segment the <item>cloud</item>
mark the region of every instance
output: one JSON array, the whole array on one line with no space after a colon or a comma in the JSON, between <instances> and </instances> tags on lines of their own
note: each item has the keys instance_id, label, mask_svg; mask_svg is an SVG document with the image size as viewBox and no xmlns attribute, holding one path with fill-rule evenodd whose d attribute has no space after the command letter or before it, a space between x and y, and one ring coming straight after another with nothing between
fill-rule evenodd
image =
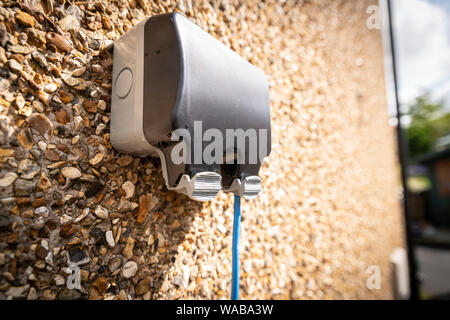
<instances>
[{"instance_id":1,"label":"cloud","mask_svg":"<svg viewBox=\"0 0 450 320\"><path fill-rule=\"evenodd\" d=\"M450 92L442 91L442 87L448 87L445 83L450 83L450 7L445 1L433 0L393 0L394 22L396 41L397 62L399 74L399 94L401 103L408 103L425 90L431 91L436 87L440 87L439 94L448 97L450 102Z\"/></svg>"}]
</instances>

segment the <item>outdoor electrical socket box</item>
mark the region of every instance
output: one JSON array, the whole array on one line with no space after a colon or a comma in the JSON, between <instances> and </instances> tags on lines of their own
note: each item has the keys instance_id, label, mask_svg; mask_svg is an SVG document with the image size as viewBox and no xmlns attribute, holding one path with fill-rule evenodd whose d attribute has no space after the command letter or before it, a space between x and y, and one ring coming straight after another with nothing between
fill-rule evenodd
<instances>
[{"instance_id":1,"label":"outdoor electrical socket box","mask_svg":"<svg viewBox=\"0 0 450 320\"><path fill-rule=\"evenodd\" d=\"M263 158L269 155L271 148L270 109L268 84L264 73L224 45L181 14L173 13L150 17L122 36L114 45L111 129L111 142L117 150L142 156L157 156L161 158L163 176L168 189L181 192L196 200L203 201L213 199L220 190L237 194L246 198L255 198L261 190L261 180L258 175Z\"/></svg>"}]
</instances>

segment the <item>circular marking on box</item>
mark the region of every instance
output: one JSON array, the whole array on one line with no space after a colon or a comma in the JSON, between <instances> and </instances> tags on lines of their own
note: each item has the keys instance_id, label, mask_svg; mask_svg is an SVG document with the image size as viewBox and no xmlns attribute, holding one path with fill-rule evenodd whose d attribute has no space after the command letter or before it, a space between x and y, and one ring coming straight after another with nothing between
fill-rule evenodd
<instances>
[{"instance_id":1,"label":"circular marking on box","mask_svg":"<svg viewBox=\"0 0 450 320\"><path fill-rule=\"evenodd\" d=\"M132 72L129 68L125 68L120 71L120 72L116 79L115 84L115 91L117 96L122 99L126 97L129 93L132 87L133 81L133 76Z\"/></svg>"}]
</instances>

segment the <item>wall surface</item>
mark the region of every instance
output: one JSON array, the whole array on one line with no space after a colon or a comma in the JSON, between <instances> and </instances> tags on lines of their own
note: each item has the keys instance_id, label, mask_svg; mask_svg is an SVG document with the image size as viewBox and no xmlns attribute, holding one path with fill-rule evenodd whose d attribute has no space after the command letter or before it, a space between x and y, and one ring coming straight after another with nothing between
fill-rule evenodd
<instances>
[{"instance_id":1,"label":"wall surface","mask_svg":"<svg viewBox=\"0 0 450 320\"><path fill-rule=\"evenodd\" d=\"M243 201L240 250L242 298L309 299L391 298L389 256L395 246L403 246L403 229L398 196L398 168L396 162L394 132L388 123L380 31L366 28L367 8L374 1L246 1L163 1L23 1L19 2L2 0L0 17L0 298L59 299L117 299L228 298L230 293L232 208L232 196L224 194L205 204L195 202L164 187L159 160L133 157L119 153L112 148L109 136L111 72L113 57L108 45L147 16L178 10L266 73L270 84L272 125L274 132L273 152L260 171L264 184L264 192L255 201ZM381 272L381 289L367 289L367 267L377 265ZM81 268L81 288L72 290L67 287L71 263Z\"/></svg>"}]
</instances>

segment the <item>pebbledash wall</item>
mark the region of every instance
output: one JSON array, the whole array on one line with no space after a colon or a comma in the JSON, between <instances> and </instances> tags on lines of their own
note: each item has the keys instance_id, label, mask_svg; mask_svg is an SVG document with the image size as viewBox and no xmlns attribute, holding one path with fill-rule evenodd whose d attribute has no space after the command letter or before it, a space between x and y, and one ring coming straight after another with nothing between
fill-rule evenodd
<instances>
[{"instance_id":1,"label":"pebbledash wall","mask_svg":"<svg viewBox=\"0 0 450 320\"><path fill-rule=\"evenodd\" d=\"M228 298L230 290L232 209L232 196L225 194L208 203L197 203L166 189L163 182L159 160L134 157L119 153L112 148L109 137L111 73L113 59L109 44L147 16L176 10L184 14L266 73L270 84L272 125L274 132L273 153L260 172L265 190L255 201L243 201L240 250L241 264L241 297L245 299L392 298L389 257L395 247L404 245L403 227L398 195L399 181L393 128L388 125L381 36L380 31L366 28L367 8L376 1L246 1L96 1L3 1L0 10L0 165L1 205L0 222L0 298L57 299L117 299ZM380 269L381 289L368 288L367 282L371 265ZM74 286L71 265L80 267L80 289L70 289Z\"/></svg>"}]
</instances>

